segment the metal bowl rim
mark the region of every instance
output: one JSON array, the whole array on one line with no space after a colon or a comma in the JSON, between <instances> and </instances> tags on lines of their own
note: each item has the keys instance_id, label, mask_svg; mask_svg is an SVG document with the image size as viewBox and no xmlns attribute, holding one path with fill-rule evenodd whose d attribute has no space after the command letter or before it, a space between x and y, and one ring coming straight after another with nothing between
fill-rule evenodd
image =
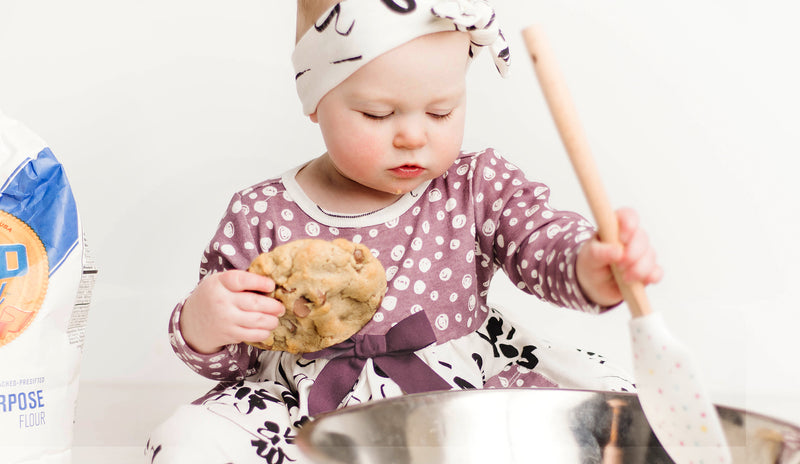
<instances>
[{"instance_id":1,"label":"metal bowl rim","mask_svg":"<svg viewBox=\"0 0 800 464\"><path fill-rule=\"evenodd\" d=\"M327 458L311 445L310 437L319 421L328 417L355 414L367 410L384 407L388 403L414 403L420 398L430 398L434 397L502 395L511 392L563 392L571 394L578 393L627 398L636 397L638 402L638 395L633 392L623 392L581 389L509 387L500 389L485 389L451 390L401 395L396 397L376 399L363 403L320 414L312 418L300 427L296 439L296 443L301 451L312 458L323 459ZM794 424L786 420L769 416L765 414L745 410L740 408L714 403L715 407L756 419L761 419L785 427L793 429L800 433L800 425Z\"/></svg>"}]
</instances>

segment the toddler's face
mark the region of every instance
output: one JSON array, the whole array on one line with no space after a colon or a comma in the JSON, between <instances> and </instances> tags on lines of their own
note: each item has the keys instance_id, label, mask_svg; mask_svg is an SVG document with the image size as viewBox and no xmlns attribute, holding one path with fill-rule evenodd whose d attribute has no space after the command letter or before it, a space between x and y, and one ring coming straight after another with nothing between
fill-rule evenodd
<instances>
[{"instance_id":1,"label":"toddler's face","mask_svg":"<svg viewBox=\"0 0 800 464\"><path fill-rule=\"evenodd\" d=\"M439 176L452 165L459 153L463 138L466 98L465 87L469 38L465 32L443 32L420 37L380 56L361 68L323 97L311 119L319 124L331 160L340 174L370 189L393 194L407 193L426 181Z\"/></svg>"}]
</instances>

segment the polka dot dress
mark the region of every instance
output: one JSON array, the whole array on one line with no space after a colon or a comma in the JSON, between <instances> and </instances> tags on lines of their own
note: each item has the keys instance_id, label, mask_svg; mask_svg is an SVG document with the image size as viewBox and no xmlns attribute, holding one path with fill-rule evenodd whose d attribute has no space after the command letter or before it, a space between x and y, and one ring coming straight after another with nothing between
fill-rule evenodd
<instances>
[{"instance_id":1,"label":"polka dot dress","mask_svg":"<svg viewBox=\"0 0 800 464\"><path fill-rule=\"evenodd\" d=\"M592 236L592 226L576 213L553 210L549 204L549 189L543 184L527 181L517 168L491 150L483 153L462 155L445 175L421 186L387 208L370 213L350 216L322 210L307 197L293 178L299 168L277 179L254 186L237 194L203 258L200 275L231 268L245 268L255 256L283 243L302 238L332 239L339 237L367 245L386 268L389 290L379 311L363 333L383 333L404 317L424 309L441 342L473 332L487 316L486 297L492 276L498 267L502 267L522 290L558 305L594 312L599 310L583 297L574 275L575 252L580 244Z\"/></svg>"},{"instance_id":2,"label":"polka dot dress","mask_svg":"<svg viewBox=\"0 0 800 464\"><path fill-rule=\"evenodd\" d=\"M556 305L594 313L603 309L586 300L576 281L575 263L580 245L594 234L591 225L578 214L551 209L548 186L527 180L521 171L492 150L476 153L463 153L444 175L418 187L388 207L368 214L348 215L322 209L307 197L295 180L299 167L277 178L255 185L234 195L214 237L202 257L200 277L227 269L245 269L258 254L292 240L307 238L344 238L366 245L385 267L389 287L379 309L359 333L383 335L401 320L424 311L437 342L415 353L453 388L557 387L614 390L633 390L624 373L591 350L558 347L513 325L486 302L493 274L501 268L521 290ZM182 339L178 325L181 304L176 307L170 326L171 343L178 356L197 373L225 383L195 403L231 420L252 434L262 429L266 416L290 429L307 419L307 394L327 359L308 360L287 353L262 351L245 344L229 346L219 354L205 355L193 351ZM340 406L402 394L396 384L368 361L356 385ZM263 403L266 397L276 399L277 416L253 409L250 405ZM253 391L263 391L262 397L252 398Z\"/></svg>"}]
</instances>

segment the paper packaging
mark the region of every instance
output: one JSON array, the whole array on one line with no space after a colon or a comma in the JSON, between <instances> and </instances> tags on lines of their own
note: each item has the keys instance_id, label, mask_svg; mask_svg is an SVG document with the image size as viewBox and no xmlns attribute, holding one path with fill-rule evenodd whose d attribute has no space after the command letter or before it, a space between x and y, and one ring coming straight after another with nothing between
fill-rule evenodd
<instances>
[{"instance_id":1,"label":"paper packaging","mask_svg":"<svg viewBox=\"0 0 800 464\"><path fill-rule=\"evenodd\" d=\"M4 463L70 463L80 363L91 291L97 271L88 255L74 198L62 166L44 142L26 127L0 113L0 259L0 460Z\"/></svg>"}]
</instances>

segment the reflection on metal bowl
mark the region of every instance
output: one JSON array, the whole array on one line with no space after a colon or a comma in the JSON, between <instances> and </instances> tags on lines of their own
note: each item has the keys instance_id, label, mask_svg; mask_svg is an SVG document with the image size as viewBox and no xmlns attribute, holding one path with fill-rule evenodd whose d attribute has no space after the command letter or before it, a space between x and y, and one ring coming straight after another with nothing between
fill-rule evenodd
<instances>
[{"instance_id":1,"label":"reflection on metal bowl","mask_svg":"<svg viewBox=\"0 0 800 464\"><path fill-rule=\"evenodd\" d=\"M412 395L376 401L321 415L301 428L296 441L304 454L316 464L407 464L430 463L443 464L500 463L504 464L538 462L547 463L649 464L672 463L648 425L636 395L629 393L549 389L505 389L457 391ZM761 464L800 463L800 430L797 426L761 415L727 407L717 407L735 463Z\"/></svg>"}]
</instances>

